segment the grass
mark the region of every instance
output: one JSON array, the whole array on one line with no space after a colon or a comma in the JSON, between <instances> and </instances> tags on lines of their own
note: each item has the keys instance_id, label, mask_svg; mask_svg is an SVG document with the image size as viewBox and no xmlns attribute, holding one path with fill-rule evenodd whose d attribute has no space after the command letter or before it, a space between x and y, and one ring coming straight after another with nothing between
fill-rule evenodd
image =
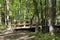
<instances>
[{"instance_id":1,"label":"grass","mask_svg":"<svg viewBox=\"0 0 60 40\"><path fill-rule=\"evenodd\" d=\"M6 26L1 24L0 25L0 30L2 30L6 29Z\"/></svg>"},{"instance_id":2,"label":"grass","mask_svg":"<svg viewBox=\"0 0 60 40\"><path fill-rule=\"evenodd\" d=\"M43 33L37 32L39 33L31 33L30 36L34 36L32 35L36 36L36 40L50 40L55 39L56 40L60 40L60 34L56 34L52 36L52 35L49 34L51 33Z\"/></svg>"},{"instance_id":3,"label":"grass","mask_svg":"<svg viewBox=\"0 0 60 40\"><path fill-rule=\"evenodd\" d=\"M56 33L55 36L56 34L56 40L60 40L60 33Z\"/></svg>"}]
</instances>

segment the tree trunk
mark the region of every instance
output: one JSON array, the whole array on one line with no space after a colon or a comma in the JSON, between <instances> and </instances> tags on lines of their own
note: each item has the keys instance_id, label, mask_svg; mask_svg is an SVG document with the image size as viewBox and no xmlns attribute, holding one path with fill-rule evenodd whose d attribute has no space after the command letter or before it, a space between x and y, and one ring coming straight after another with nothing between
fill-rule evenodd
<instances>
[{"instance_id":1,"label":"tree trunk","mask_svg":"<svg viewBox=\"0 0 60 40\"><path fill-rule=\"evenodd\" d=\"M16 20L20 20L21 13L20 10L21 3L20 5L21 1L22 0L17 0L19 1L18 4L18 19ZM17 23L20 24L20 22Z\"/></svg>"},{"instance_id":2,"label":"tree trunk","mask_svg":"<svg viewBox=\"0 0 60 40\"><path fill-rule=\"evenodd\" d=\"M52 23L53 21L52 25L54 26L55 25L56 15L56 0L51 0L52 4L51 10L52 12L51 16L52 15L51 19L52 17Z\"/></svg>"},{"instance_id":3,"label":"tree trunk","mask_svg":"<svg viewBox=\"0 0 60 40\"><path fill-rule=\"evenodd\" d=\"M11 27L11 24L9 20L9 0L5 0L5 12L6 10L5 17L5 24L8 30L9 29L10 31Z\"/></svg>"},{"instance_id":4,"label":"tree trunk","mask_svg":"<svg viewBox=\"0 0 60 40\"><path fill-rule=\"evenodd\" d=\"M42 4L42 0L40 0L40 4L41 8L40 10L41 16L41 28L40 26L41 30L42 32L43 30L43 23L44 25L43 20L43 13Z\"/></svg>"},{"instance_id":5,"label":"tree trunk","mask_svg":"<svg viewBox=\"0 0 60 40\"><path fill-rule=\"evenodd\" d=\"M1 3L0 6L0 26L1 24L1 12L2 14L1 9Z\"/></svg>"},{"instance_id":6,"label":"tree trunk","mask_svg":"<svg viewBox=\"0 0 60 40\"><path fill-rule=\"evenodd\" d=\"M44 20L43 21L44 21L43 25L44 25L43 30L44 32L48 32L48 21L47 20L48 19L48 16L47 16L48 15L48 4L47 4L48 3L48 0L44 0L44 14L43 17L44 17ZM45 17L44 17L45 16Z\"/></svg>"},{"instance_id":7,"label":"tree trunk","mask_svg":"<svg viewBox=\"0 0 60 40\"><path fill-rule=\"evenodd\" d=\"M50 8L51 13L50 16L50 23L49 27L51 35L55 34L54 33L54 27L55 23L56 11L56 0L49 0Z\"/></svg>"},{"instance_id":8,"label":"tree trunk","mask_svg":"<svg viewBox=\"0 0 60 40\"><path fill-rule=\"evenodd\" d=\"M35 10L34 8L34 13L36 16L36 23L35 32L38 32L39 22L39 15L37 5L38 5L36 1L37 0L33 0L34 6Z\"/></svg>"},{"instance_id":9,"label":"tree trunk","mask_svg":"<svg viewBox=\"0 0 60 40\"><path fill-rule=\"evenodd\" d=\"M24 27L26 27L26 21L28 16L27 15L28 3L27 4L28 0L25 1L25 5L24 16Z\"/></svg>"}]
</instances>

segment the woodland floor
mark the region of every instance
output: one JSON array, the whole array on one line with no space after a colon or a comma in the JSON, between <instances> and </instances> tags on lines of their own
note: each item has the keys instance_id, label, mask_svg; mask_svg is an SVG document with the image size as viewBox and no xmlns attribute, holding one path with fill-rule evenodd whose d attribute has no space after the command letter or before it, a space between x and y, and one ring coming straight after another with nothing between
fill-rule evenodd
<instances>
[{"instance_id":1,"label":"woodland floor","mask_svg":"<svg viewBox=\"0 0 60 40\"><path fill-rule=\"evenodd\" d=\"M55 40L60 40L60 33L58 33L53 36L50 36L49 33L42 33L42 34L38 33L35 34L35 32L31 32L31 31L23 31L22 29L21 31L14 31L13 33L5 34L4 33L2 34L2 33L0 33L0 40L52 40L52 39L55 39ZM4 34L4 35L3 34Z\"/></svg>"},{"instance_id":2,"label":"woodland floor","mask_svg":"<svg viewBox=\"0 0 60 40\"><path fill-rule=\"evenodd\" d=\"M24 31L18 31L11 33L2 35L4 34L1 34L0 36L0 40L35 40L35 36L33 35L34 36L30 36L28 35L34 32Z\"/></svg>"}]
</instances>

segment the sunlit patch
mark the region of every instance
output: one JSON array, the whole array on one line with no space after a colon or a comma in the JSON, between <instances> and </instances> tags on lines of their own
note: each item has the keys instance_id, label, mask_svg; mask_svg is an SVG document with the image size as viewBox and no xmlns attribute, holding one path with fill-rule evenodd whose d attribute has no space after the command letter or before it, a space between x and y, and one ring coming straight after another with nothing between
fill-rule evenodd
<instances>
[{"instance_id":1,"label":"sunlit patch","mask_svg":"<svg viewBox=\"0 0 60 40\"><path fill-rule=\"evenodd\" d=\"M10 10L9 15L10 16L12 16L12 12Z\"/></svg>"}]
</instances>

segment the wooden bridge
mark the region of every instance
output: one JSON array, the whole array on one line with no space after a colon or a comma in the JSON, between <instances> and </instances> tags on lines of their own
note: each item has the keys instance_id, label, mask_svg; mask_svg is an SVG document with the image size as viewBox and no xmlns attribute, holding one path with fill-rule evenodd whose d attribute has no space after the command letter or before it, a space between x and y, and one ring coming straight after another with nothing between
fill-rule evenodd
<instances>
[{"instance_id":1,"label":"wooden bridge","mask_svg":"<svg viewBox=\"0 0 60 40\"><path fill-rule=\"evenodd\" d=\"M17 20L13 22L12 25L12 27L13 25L15 29L25 29L28 28L26 29L31 28L35 28L36 24L36 23L31 24L30 21L31 20ZM59 27L60 29L60 23L59 25L58 23L54 26L58 28ZM25 22L25 23L24 24L24 22Z\"/></svg>"},{"instance_id":2,"label":"wooden bridge","mask_svg":"<svg viewBox=\"0 0 60 40\"><path fill-rule=\"evenodd\" d=\"M17 20L13 22L12 25L13 26L17 29L23 29L26 28L24 29L28 28L35 28L36 24L35 23L31 25L30 22L30 20ZM25 22L25 23L24 24L24 22ZM32 26L33 27L31 27L31 26Z\"/></svg>"}]
</instances>

